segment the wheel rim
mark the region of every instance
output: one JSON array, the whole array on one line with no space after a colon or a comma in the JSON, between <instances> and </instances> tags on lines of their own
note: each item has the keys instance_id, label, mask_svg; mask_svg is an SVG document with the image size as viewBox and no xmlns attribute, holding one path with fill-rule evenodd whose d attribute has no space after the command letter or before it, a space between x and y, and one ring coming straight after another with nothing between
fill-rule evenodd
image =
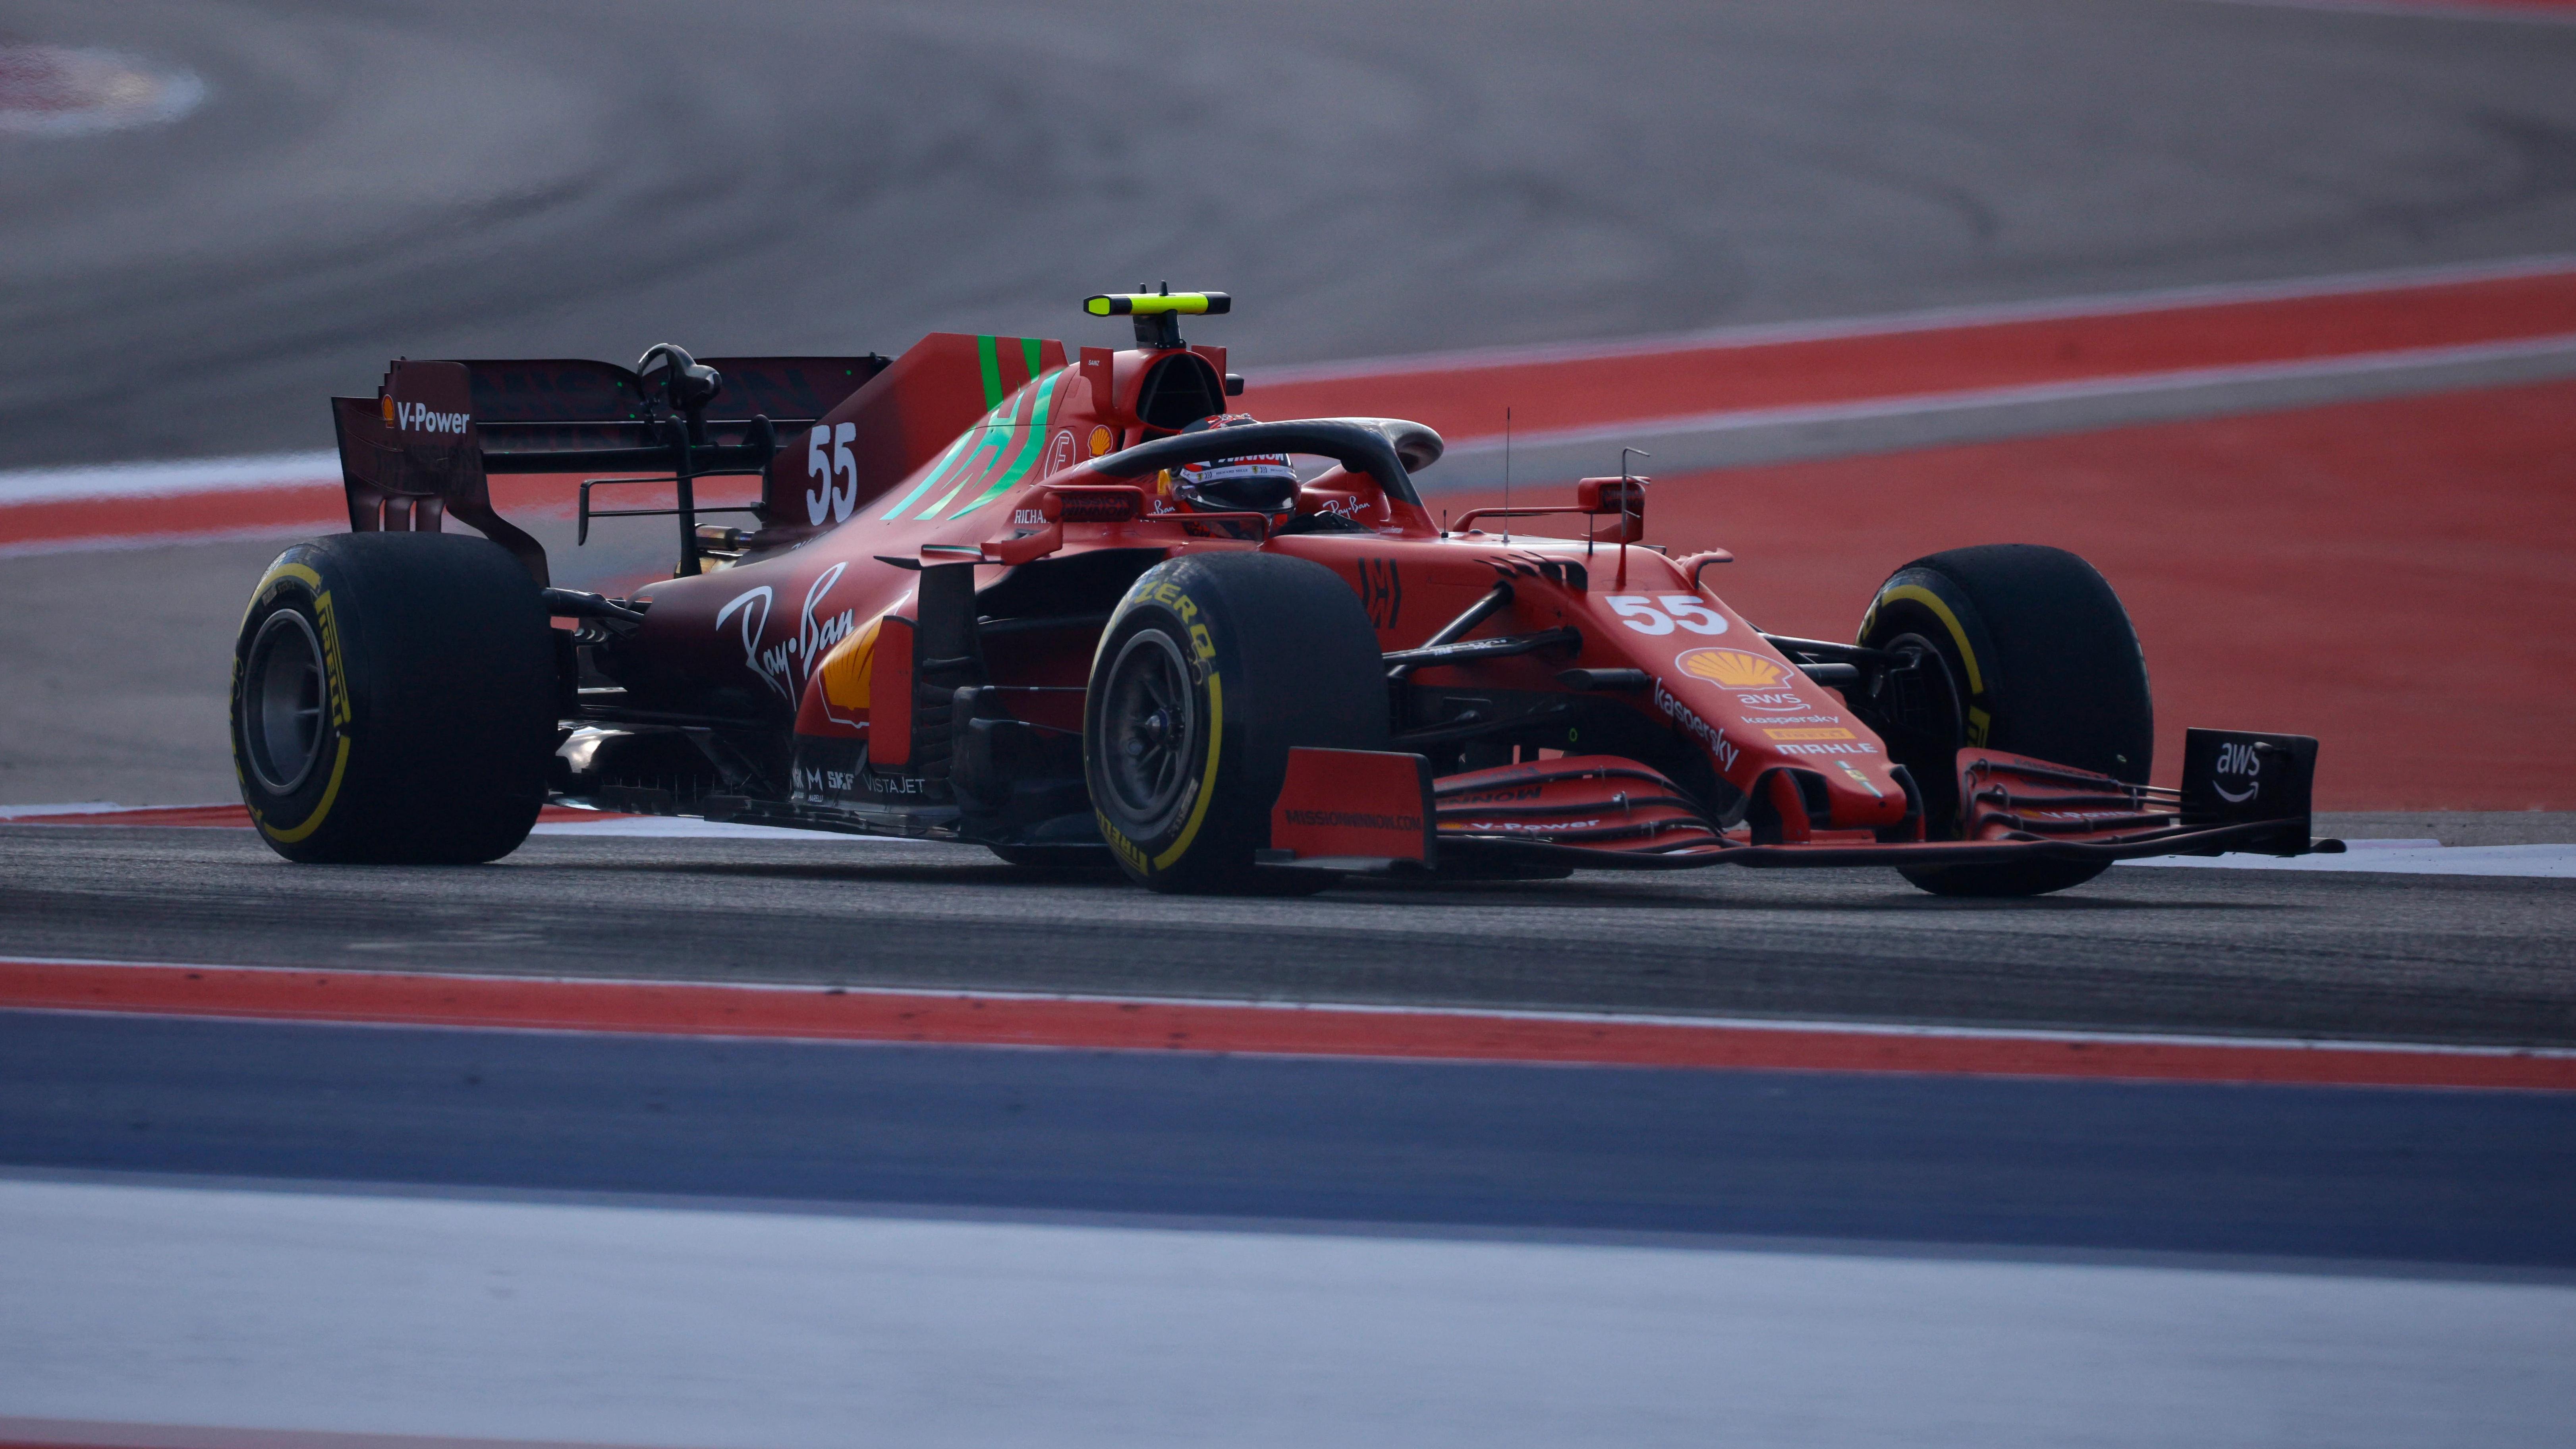
<instances>
[{"instance_id":1,"label":"wheel rim","mask_svg":"<svg viewBox=\"0 0 2576 1449\"><path fill-rule=\"evenodd\" d=\"M295 609L279 609L262 624L250 650L242 686L244 754L253 775L271 794L290 794L312 774L322 754L326 698L321 647L310 623Z\"/></svg>"},{"instance_id":2,"label":"wheel rim","mask_svg":"<svg viewBox=\"0 0 2576 1449\"><path fill-rule=\"evenodd\" d=\"M1871 647L1917 656L1910 688L1891 690L1892 698L1872 698L1862 716L1879 732L1892 760L1906 766L1921 794L1930 839L1955 837L1958 808L1956 754L1965 741L1964 702L1948 660L1938 643L1922 634L1909 631L1870 639Z\"/></svg>"},{"instance_id":3,"label":"wheel rim","mask_svg":"<svg viewBox=\"0 0 2576 1449\"><path fill-rule=\"evenodd\" d=\"M1146 629L1128 639L1110 669L1101 720L1103 735L1102 766L1108 788L1120 813L1150 834L1176 812L1193 779L1191 764L1197 753L1198 725L1190 673L1177 644L1160 630Z\"/></svg>"},{"instance_id":4,"label":"wheel rim","mask_svg":"<svg viewBox=\"0 0 2576 1449\"><path fill-rule=\"evenodd\" d=\"M1917 654L1929 670L1906 696L1880 705L1892 727L1906 735L1942 741L1941 749L1952 750L1965 743L1962 712L1964 705L1947 662L1937 644L1919 634L1908 632L1879 642L1875 647L1894 652Z\"/></svg>"}]
</instances>

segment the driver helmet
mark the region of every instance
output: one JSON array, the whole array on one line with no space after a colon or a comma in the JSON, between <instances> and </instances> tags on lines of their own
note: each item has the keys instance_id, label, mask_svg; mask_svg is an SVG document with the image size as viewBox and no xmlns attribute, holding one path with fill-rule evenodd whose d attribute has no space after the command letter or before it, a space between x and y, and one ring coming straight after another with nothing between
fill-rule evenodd
<instances>
[{"instance_id":1,"label":"driver helmet","mask_svg":"<svg viewBox=\"0 0 2576 1449\"><path fill-rule=\"evenodd\" d=\"M1185 466L1172 472L1170 490L1174 500L1183 507L1199 512L1256 512L1275 515L1293 510L1300 482L1289 456L1281 452L1219 458ZM1180 431L1187 433L1251 424L1259 420L1247 413L1216 414L1189 424Z\"/></svg>"}]
</instances>

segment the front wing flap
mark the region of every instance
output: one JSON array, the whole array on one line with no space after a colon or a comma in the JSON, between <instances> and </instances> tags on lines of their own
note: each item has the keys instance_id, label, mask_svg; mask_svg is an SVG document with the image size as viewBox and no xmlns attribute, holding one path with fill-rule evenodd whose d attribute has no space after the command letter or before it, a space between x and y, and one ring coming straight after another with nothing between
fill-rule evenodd
<instances>
[{"instance_id":1,"label":"front wing flap","mask_svg":"<svg viewBox=\"0 0 2576 1449\"><path fill-rule=\"evenodd\" d=\"M1709 821L1678 785L1635 761L1605 756L1566 757L1447 776L1429 784L1431 829L1421 837L1422 786L1414 772L1362 769L1346 752L1296 750L1265 862L1355 869L1396 857L1415 864L1513 863L1599 869L1689 869L1721 864L1756 866L1935 866L2050 859L2114 860L2159 855L2253 851L2281 855L2341 851L2341 842L2311 840L2309 807L2317 741L2307 737L2195 729L2188 731L2181 787L2142 786L2043 760L1975 747L1959 751L1962 838L1936 841L1883 841L1864 831L1811 830L1801 839L1755 844L1748 828ZM1300 817L1396 822L1417 846L1317 850L1325 842L1288 826L1292 809Z\"/></svg>"}]
</instances>

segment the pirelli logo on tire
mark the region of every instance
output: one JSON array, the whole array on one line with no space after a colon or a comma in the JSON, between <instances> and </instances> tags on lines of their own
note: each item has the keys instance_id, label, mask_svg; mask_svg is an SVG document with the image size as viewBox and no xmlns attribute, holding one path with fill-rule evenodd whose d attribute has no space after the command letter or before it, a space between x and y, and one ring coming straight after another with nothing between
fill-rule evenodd
<instances>
[{"instance_id":1,"label":"pirelli logo on tire","mask_svg":"<svg viewBox=\"0 0 2576 1449\"><path fill-rule=\"evenodd\" d=\"M1212 636L1200 615L1200 609L1184 590L1168 580L1150 583L1141 580L1128 594L1126 602L1151 601L1173 611L1184 625L1194 654L1201 662L1213 660L1216 654Z\"/></svg>"},{"instance_id":2,"label":"pirelli logo on tire","mask_svg":"<svg viewBox=\"0 0 2576 1449\"><path fill-rule=\"evenodd\" d=\"M1144 850L1133 842L1111 822L1105 814L1095 809L1095 818L1104 840L1131 868L1141 873L1149 873L1151 869L1150 859Z\"/></svg>"},{"instance_id":3,"label":"pirelli logo on tire","mask_svg":"<svg viewBox=\"0 0 2576 1449\"><path fill-rule=\"evenodd\" d=\"M345 656L331 593L325 589L316 596L316 612L320 627L328 692L331 705L331 721L335 726L346 727L352 720L350 696L346 681L344 660Z\"/></svg>"}]
</instances>

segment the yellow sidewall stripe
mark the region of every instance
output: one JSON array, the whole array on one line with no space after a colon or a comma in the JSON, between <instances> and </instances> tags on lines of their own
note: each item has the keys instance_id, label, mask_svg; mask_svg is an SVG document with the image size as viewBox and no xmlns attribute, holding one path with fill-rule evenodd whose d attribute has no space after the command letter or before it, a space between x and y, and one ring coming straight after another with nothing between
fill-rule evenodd
<instances>
[{"instance_id":1,"label":"yellow sidewall stripe","mask_svg":"<svg viewBox=\"0 0 2576 1449\"><path fill-rule=\"evenodd\" d=\"M1947 603L1929 590L1918 585L1907 584L1884 590L1880 601L1899 599L1924 605L1939 618L1956 644L1967 672L1971 693L1980 696L1984 693L1980 667L1960 621Z\"/></svg>"},{"instance_id":2,"label":"yellow sidewall stripe","mask_svg":"<svg viewBox=\"0 0 2576 1449\"><path fill-rule=\"evenodd\" d=\"M311 836L327 818L343 782L350 753L350 739L343 733L338 743L332 771L317 805L302 823L290 829L275 828L253 805L252 814L262 834L281 844L296 844ZM281 562L273 566L256 587L243 616L244 624L280 579L293 578L313 590L318 601L324 591L320 574L310 567L299 563ZM335 667L325 675L340 693L333 715L337 721L346 721L350 710L345 681ZM336 637L336 627L325 625ZM236 689L239 667L236 663ZM337 663L335 646L333 662Z\"/></svg>"},{"instance_id":3,"label":"yellow sidewall stripe","mask_svg":"<svg viewBox=\"0 0 2576 1449\"><path fill-rule=\"evenodd\" d=\"M270 826L263 818L259 823L263 833L273 840L285 844L295 844L311 836L328 817L344 777L350 750L350 741L344 736L340 739L331 775L321 798L314 810L302 824L290 830L281 830Z\"/></svg>"},{"instance_id":4,"label":"yellow sidewall stripe","mask_svg":"<svg viewBox=\"0 0 2576 1449\"><path fill-rule=\"evenodd\" d=\"M255 588L251 599L246 605L242 623L246 625L250 616L278 580L285 577L293 577L305 583L318 594L322 588L322 582L316 570L301 564L281 562L272 567Z\"/></svg>"},{"instance_id":5,"label":"yellow sidewall stripe","mask_svg":"<svg viewBox=\"0 0 2576 1449\"><path fill-rule=\"evenodd\" d=\"M1207 679L1210 713L1209 744L1198 796L1186 825L1174 844L1153 859L1156 870L1167 869L1186 852L1200 828L1215 792L1222 744L1223 714L1221 679L1216 670L1209 669Z\"/></svg>"}]
</instances>

